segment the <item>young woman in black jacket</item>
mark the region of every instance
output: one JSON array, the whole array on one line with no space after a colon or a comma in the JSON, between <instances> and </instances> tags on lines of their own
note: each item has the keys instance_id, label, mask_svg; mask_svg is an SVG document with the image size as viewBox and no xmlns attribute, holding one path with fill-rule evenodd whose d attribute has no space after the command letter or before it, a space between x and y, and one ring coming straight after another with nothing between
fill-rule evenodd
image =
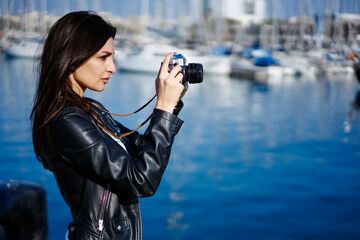
<instances>
[{"instance_id":1,"label":"young woman in black jacket","mask_svg":"<svg viewBox=\"0 0 360 240\"><path fill-rule=\"evenodd\" d=\"M62 196L70 208L73 220L68 227L68 239L141 239L141 225L138 198L151 196L156 192L168 162L173 141L183 122L173 111L182 106L181 97L185 91L182 81L183 77L179 66L175 67L169 72L167 67L173 54L169 53L165 58L155 81L157 97L157 102L149 125L143 136L137 132L124 136L131 131L114 120L100 103L83 96L85 90L102 91L116 70L113 60L115 28L96 14L89 12L72 12L59 19L51 28L44 45L40 64L38 84L31 117L33 126L33 145L37 157L47 169L53 172Z\"/></svg>"}]
</instances>

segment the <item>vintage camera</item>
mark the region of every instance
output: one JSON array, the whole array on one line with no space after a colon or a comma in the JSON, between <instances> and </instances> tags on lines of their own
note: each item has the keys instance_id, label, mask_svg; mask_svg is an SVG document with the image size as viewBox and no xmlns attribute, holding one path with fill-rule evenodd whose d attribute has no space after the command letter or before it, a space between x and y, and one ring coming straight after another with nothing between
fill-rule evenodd
<instances>
[{"instance_id":1,"label":"vintage camera","mask_svg":"<svg viewBox=\"0 0 360 240\"><path fill-rule=\"evenodd\" d=\"M203 68L202 64L196 63L190 63L186 66L186 59L182 54L174 52L172 59L170 60L169 69L171 70L174 66L179 65L182 67L183 79L183 85L187 82L192 83L190 84L197 83L201 83L203 80Z\"/></svg>"}]
</instances>

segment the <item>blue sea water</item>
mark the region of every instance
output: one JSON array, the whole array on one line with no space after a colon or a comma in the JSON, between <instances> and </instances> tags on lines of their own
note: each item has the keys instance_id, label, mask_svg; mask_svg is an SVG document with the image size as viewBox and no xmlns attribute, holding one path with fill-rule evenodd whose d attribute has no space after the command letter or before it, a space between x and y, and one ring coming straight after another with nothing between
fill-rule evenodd
<instances>
[{"instance_id":1,"label":"blue sea water","mask_svg":"<svg viewBox=\"0 0 360 240\"><path fill-rule=\"evenodd\" d=\"M157 192L153 197L140 200L144 239L262 239L277 240L300 239L360 239L360 114L356 102L360 89L357 80L338 77L337 81L323 78L312 80L304 78L285 78L266 84L257 84L251 81L218 76L205 76L203 84L192 85L184 98L185 106L180 115L185 122L175 141L170 162ZM51 240L63 239L68 223L71 219L69 210L63 201L52 174L44 169L36 159L32 146L29 116L35 88L35 64L28 60L7 60L0 56L0 165L0 182L12 179L33 181L44 186L47 192L47 201L49 236ZM155 94L154 75L115 73L103 93L86 92L87 96L100 100L111 112L128 113L140 107ZM135 128L151 113L154 103L135 116L115 118L131 128Z\"/></svg>"}]
</instances>

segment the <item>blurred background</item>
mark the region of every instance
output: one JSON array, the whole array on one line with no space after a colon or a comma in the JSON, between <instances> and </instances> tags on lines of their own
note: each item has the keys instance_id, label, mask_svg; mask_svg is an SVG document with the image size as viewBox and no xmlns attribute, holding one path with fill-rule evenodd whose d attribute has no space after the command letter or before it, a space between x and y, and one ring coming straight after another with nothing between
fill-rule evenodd
<instances>
[{"instance_id":1,"label":"blurred background","mask_svg":"<svg viewBox=\"0 0 360 240\"><path fill-rule=\"evenodd\" d=\"M0 181L25 180L40 184L46 189L49 240L63 239L71 218L70 213L59 192L53 175L37 161L32 147L30 113L36 84L38 60L47 31L58 18L70 11L93 10L117 27L115 62L117 70L103 92L85 92L86 96L94 98L103 103L111 112L122 113L133 112L149 100L155 93L154 81L161 62L166 53L174 51L182 53L189 63L202 63L204 68L204 81L200 84L192 84L184 98L185 107L179 115L185 122L175 141L170 162L157 193L153 197L141 200L143 239L360 239L360 91L359 87L360 65L360 0L191 0L178 1L152 0L80 0L76 1L16 0L0 0L0 159ZM136 128L152 111L154 103L134 116L116 119L130 128Z\"/></svg>"}]
</instances>

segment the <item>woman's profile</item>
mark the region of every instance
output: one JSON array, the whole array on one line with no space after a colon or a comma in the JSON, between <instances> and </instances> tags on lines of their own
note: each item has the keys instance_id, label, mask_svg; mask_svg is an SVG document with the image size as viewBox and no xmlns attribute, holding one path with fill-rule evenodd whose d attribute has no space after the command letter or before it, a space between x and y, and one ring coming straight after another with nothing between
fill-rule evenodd
<instances>
[{"instance_id":1,"label":"woman's profile","mask_svg":"<svg viewBox=\"0 0 360 240\"><path fill-rule=\"evenodd\" d=\"M121 135L132 132L115 120L107 113L98 109L106 109L99 102L84 97L85 90L102 91L116 70L113 60L115 28L95 13L82 11L69 13L58 20L51 28L45 41L40 62L38 82L31 116L34 149L38 160L42 162L43 166L54 174L60 191L71 212L73 220L68 227L67 239L141 239L141 225L138 198L151 196L156 192L169 160L172 144L183 122L177 115L182 106L181 97L185 91L182 81L181 67L176 66L169 72L167 67L173 54L170 53L165 57L155 81L156 86L157 100L150 123L144 134L134 132L124 137Z\"/></svg>"}]
</instances>

